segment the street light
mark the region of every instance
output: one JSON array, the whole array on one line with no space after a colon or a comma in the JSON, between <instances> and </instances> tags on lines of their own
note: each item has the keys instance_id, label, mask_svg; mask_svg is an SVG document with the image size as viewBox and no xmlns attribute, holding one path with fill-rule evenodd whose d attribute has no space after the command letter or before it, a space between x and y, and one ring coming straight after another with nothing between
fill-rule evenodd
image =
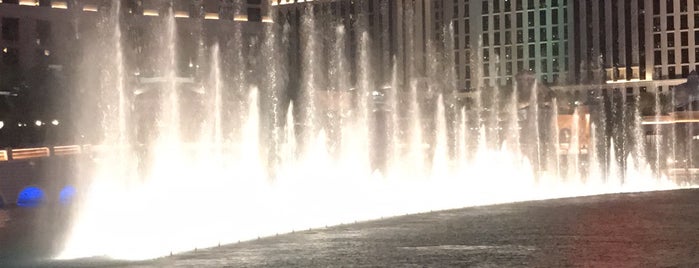
<instances>
[{"instance_id":1,"label":"street light","mask_svg":"<svg viewBox=\"0 0 699 268\"><path fill-rule=\"evenodd\" d=\"M55 126L59 125L59 121L57 119L53 119L55 120L52 120L51 124Z\"/></svg>"},{"instance_id":2,"label":"street light","mask_svg":"<svg viewBox=\"0 0 699 268\"><path fill-rule=\"evenodd\" d=\"M38 120L36 120L35 123L36 126L40 126L44 123L42 121Z\"/></svg>"}]
</instances>

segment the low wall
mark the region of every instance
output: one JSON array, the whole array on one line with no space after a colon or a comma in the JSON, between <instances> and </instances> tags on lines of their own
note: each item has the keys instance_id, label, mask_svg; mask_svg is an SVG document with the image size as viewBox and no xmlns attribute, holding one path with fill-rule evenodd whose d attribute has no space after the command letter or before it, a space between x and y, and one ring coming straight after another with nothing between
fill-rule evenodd
<instances>
[{"instance_id":1,"label":"low wall","mask_svg":"<svg viewBox=\"0 0 699 268\"><path fill-rule=\"evenodd\" d=\"M68 185L75 187L73 184L79 179L75 177L78 157L74 156L53 156L28 160L24 160L4 161L0 162L0 197L5 206L12 206L16 204L20 192L27 186L34 186L38 187L44 192L45 200L48 204L58 202L61 189Z\"/></svg>"}]
</instances>

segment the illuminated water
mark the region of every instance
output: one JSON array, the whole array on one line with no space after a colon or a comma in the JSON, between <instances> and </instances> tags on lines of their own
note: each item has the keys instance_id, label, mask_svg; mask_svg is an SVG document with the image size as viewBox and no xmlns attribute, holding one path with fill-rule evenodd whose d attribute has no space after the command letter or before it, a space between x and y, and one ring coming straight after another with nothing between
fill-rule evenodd
<instances>
[{"instance_id":1,"label":"illuminated water","mask_svg":"<svg viewBox=\"0 0 699 268\"><path fill-rule=\"evenodd\" d=\"M579 129L591 121L576 108L567 153L558 153L556 120L545 113L558 114L556 103L540 98L536 85L516 91L481 90L471 94L473 102L458 101L453 93L453 58L440 40L429 43L426 64L410 52L404 59L381 63L378 59L396 59L378 48L363 27L327 23L322 14L303 16L298 39L288 25L265 24L263 36L245 40L239 27L231 24L232 39L199 45L203 55L196 61L199 71L184 75L178 70L177 25L172 15L159 18L151 30L163 33L154 38L147 59L153 72L140 74L140 86L124 83L134 67L127 63L117 16L109 15L100 29L113 42L98 68L103 68L97 100L102 116L101 143L94 146L94 159L80 175L86 178L80 207L60 258L103 256L122 259L143 259L298 230L418 212L496 203L620 192L671 189L680 187L660 174L652 172L642 149L631 147L631 142L601 139L592 127L592 157L583 156ZM639 113L624 116L619 124L632 128L629 136L639 140ZM413 52L420 48L408 37L406 51ZM594 120L605 128L609 127L604 113ZM294 66L287 55L300 52L299 62ZM294 40L298 40L299 51L289 51ZM624 154L616 156L615 143L622 147ZM358 42L357 46L347 46L345 40Z\"/></svg>"}]
</instances>

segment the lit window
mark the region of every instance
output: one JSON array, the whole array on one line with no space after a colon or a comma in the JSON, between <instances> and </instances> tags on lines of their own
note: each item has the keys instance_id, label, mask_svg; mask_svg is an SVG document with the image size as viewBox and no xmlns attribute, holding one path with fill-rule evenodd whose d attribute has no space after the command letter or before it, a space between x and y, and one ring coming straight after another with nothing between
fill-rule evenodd
<instances>
[{"instance_id":1,"label":"lit window","mask_svg":"<svg viewBox=\"0 0 699 268\"><path fill-rule=\"evenodd\" d=\"M11 41L15 41L19 40L19 19L17 18L2 18L2 38L5 40Z\"/></svg>"}]
</instances>

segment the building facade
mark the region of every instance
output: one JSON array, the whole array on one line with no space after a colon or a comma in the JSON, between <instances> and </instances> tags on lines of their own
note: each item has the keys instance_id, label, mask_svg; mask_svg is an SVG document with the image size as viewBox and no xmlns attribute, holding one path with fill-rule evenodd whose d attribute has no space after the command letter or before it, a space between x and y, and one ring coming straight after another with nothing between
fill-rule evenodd
<instances>
[{"instance_id":1,"label":"building facade","mask_svg":"<svg viewBox=\"0 0 699 268\"><path fill-rule=\"evenodd\" d=\"M463 90L475 89L481 87L494 87L511 85L516 74L523 71L533 71L541 81L550 84L562 84L566 82L571 63L568 53L571 44L569 40L569 26L573 24L569 19L572 9L569 8L574 1L564 0L495 0L491 1L471 0L441 0L434 4L442 6L444 22L451 22L454 33L454 52L459 88Z\"/></svg>"},{"instance_id":2,"label":"building facade","mask_svg":"<svg viewBox=\"0 0 699 268\"><path fill-rule=\"evenodd\" d=\"M699 21L699 0L637 0L615 1L591 1L587 0L574 2L577 25L571 29L578 34L575 43L575 48L571 54L573 61L580 64L573 66L575 73L580 74L573 82L580 84L605 84L609 88L625 88L630 92L659 90L665 91L682 82L692 70L695 70L699 61Z\"/></svg>"},{"instance_id":3,"label":"building facade","mask_svg":"<svg viewBox=\"0 0 699 268\"><path fill-rule=\"evenodd\" d=\"M298 25L303 14L309 10L330 17L344 25L348 30L350 61L357 60L356 51L359 43L358 36L362 31L367 31L370 35L373 54L371 58L380 66L378 70L381 84L388 84L391 78L392 64L395 61L403 80L407 83L410 77L421 77L426 76L428 63L424 60L427 53L429 40L438 36L441 31L439 17L442 12L434 12L434 1L428 0L399 0L391 1L369 0L360 1L349 0L271 0L271 6L276 9L276 20L280 23L287 22L292 25Z\"/></svg>"}]
</instances>

